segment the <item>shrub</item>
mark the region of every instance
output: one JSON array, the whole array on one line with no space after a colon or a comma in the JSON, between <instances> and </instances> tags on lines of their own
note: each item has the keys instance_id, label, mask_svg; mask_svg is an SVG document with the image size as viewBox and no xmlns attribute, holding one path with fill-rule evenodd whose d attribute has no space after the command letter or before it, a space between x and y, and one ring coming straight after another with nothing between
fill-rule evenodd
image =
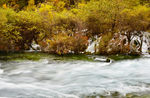
<instances>
[{"instance_id":1,"label":"shrub","mask_svg":"<svg viewBox=\"0 0 150 98\"><path fill-rule=\"evenodd\" d=\"M11 25L11 21L14 21L15 19L16 14L13 10L6 8L8 9L4 9L0 8L0 17L1 15L0 22L0 51L14 51L18 49L18 48L15 43L16 42L20 39L21 39L20 35L18 31L16 31L17 27L12 24Z\"/></svg>"},{"instance_id":2,"label":"shrub","mask_svg":"<svg viewBox=\"0 0 150 98\"><path fill-rule=\"evenodd\" d=\"M23 39L21 39L16 43L22 51L23 50L30 49L28 48L32 46L31 45L33 41L37 42L38 38L38 35L42 32L44 32L44 29L42 27L42 19L37 12L29 11L19 11L21 12L17 13L16 19L14 20L16 20L14 24L17 28L18 27L17 31L21 33L20 34L22 38Z\"/></svg>"},{"instance_id":3,"label":"shrub","mask_svg":"<svg viewBox=\"0 0 150 98\"><path fill-rule=\"evenodd\" d=\"M75 36L70 36L64 33L59 33L61 34L54 35L52 39L51 40L47 40L45 45L48 47L43 47L48 49L44 51L47 51L51 53L55 53L60 55L64 54L73 53L79 54L78 53L84 52L88 45L88 42L87 37L80 34L76 34Z\"/></svg>"},{"instance_id":4,"label":"shrub","mask_svg":"<svg viewBox=\"0 0 150 98\"><path fill-rule=\"evenodd\" d=\"M86 51L84 50L87 49L88 45L88 39L86 35L85 37L82 33L78 33L73 36L72 44L73 48L72 51L76 54Z\"/></svg>"},{"instance_id":5,"label":"shrub","mask_svg":"<svg viewBox=\"0 0 150 98\"><path fill-rule=\"evenodd\" d=\"M46 32L41 34L41 36L48 37L48 38L52 37L52 35L57 33L60 32L70 32L70 35L74 34L72 33L81 32L84 28L84 27L81 20L77 17L76 16L74 12L75 11L69 10L71 11L64 9L61 11L56 12L54 7L53 9L53 6L48 4L42 4L38 11L43 20L42 19L43 27Z\"/></svg>"},{"instance_id":6,"label":"shrub","mask_svg":"<svg viewBox=\"0 0 150 98\"><path fill-rule=\"evenodd\" d=\"M84 5L82 5L78 6L82 8L79 9L78 17L82 17L80 18L84 21L89 32L88 35L94 36L97 35L104 33L110 32L114 32L118 29L116 29L118 23L119 13L122 9L123 5L123 1L117 0L109 1L111 0L99 0L95 1L91 1Z\"/></svg>"},{"instance_id":7,"label":"shrub","mask_svg":"<svg viewBox=\"0 0 150 98\"><path fill-rule=\"evenodd\" d=\"M99 44L99 54L107 54L107 47L109 43L113 36L111 32L108 33L104 34L103 34Z\"/></svg>"},{"instance_id":8,"label":"shrub","mask_svg":"<svg viewBox=\"0 0 150 98\"><path fill-rule=\"evenodd\" d=\"M22 11L18 12L18 13L13 10L8 8L4 9L1 8L0 11L0 15L2 16L0 24L0 39L1 47L5 48L0 50L10 50L15 51L16 49L19 50L24 50L29 49L29 47L31 47L31 44L34 39L37 43L38 34L41 32L45 32L44 31L42 27L42 23L41 20L42 20L38 13L35 11L36 12L28 11ZM4 47L3 45L4 43Z\"/></svg>"}]
</instances>

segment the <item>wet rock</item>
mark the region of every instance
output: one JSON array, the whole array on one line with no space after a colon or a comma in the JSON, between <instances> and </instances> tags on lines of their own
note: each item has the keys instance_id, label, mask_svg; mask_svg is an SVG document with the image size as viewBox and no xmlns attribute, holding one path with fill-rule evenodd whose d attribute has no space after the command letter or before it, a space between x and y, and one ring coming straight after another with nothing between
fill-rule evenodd
<instances>
[{"instance_id":1,"label":"wet rock","mask_svg":"<svg viewBox=\"0 0 150 98\"><path fill-rule=\"evenodd\" d=\"M108 58L107 57L106 62L110 62L112 61Z\"/></svg>"},{"instance_id":2,"label":"wet rock","mask_svg":"<svg viewBox=\"0 0 150 98\"><path fill-rule=\"evenodd\" d=\"M62 60L59 58L56 58L52 59L57 61L58 60Z\"/></svg>"},{"instance_id":3,"label":"wet rock","mask_svg":"<svg viewBox=\"0 0 150 98\"><path fill-rule=\"evenodd\" d=\"M121 96L119 92L115 91L117 92L113 92L112 95L112 96L116 97L119 96L117 97Z\"/></svg>"},{"instance_id":4,"label":"wet rock","mask_svg":"<svg viewBox=\"0 0 150 98\"><path fill-rule=\"evenodd\" d=\"M108 58L95 58L94 61L104 62L108 62L108 63L112 61Z\"/></svg>"},{"instance_id":5,"label":"wet rock","mask_svg":"<svg viewBox=\"0 0 150 98\"><path fill-rule=\"evenodd\" d=\"M150 47L148 47L148 52L150 55Z\"/></svg>"}]
</instances>

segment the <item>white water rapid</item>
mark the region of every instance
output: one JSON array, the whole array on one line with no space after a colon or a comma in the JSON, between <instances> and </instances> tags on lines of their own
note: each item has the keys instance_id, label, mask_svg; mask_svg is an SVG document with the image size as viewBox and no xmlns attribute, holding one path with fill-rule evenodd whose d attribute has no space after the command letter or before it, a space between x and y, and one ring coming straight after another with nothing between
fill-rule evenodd
<instances>
[{"instance_id":1,"label":"white water rapid","mask_svg":"<svg viewBox=\"0 0 150 98\"><path fill-rule=\"evenodd\" d=\"M38 61L8 61L10 62L0 61L1 66L0 69L4 71L0 74L0 97L9 98L88 98L85 96L100 95L110 95L112 91L113 92L118 92L122 94L122 95L126 95L127 93L140 92L149 92L150 90L150 58L139 58L141 59L119 61L112 63L99 62L77 61L67 61L63 62L63 61L60 62L47 59L45 59ZM98 98L100 97L95 97Z\"/></svg>"}]
</instances>

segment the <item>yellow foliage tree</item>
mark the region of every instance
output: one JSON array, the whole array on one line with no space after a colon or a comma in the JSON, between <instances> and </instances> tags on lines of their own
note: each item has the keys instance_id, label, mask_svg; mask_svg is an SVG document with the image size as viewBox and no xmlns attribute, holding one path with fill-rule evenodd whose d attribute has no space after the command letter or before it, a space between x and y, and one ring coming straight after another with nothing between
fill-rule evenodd
<instances>
[{"instance_id":1,"label":"yellow foliage tree","mask_svg":"<svg viewBox=\"0 0 150 98\"><path fill-rule=\"evenodd\" d=\"M27 10L35 10L35 1L33 0L29 0L28 3Z\"/></svg>"}]
</instances>

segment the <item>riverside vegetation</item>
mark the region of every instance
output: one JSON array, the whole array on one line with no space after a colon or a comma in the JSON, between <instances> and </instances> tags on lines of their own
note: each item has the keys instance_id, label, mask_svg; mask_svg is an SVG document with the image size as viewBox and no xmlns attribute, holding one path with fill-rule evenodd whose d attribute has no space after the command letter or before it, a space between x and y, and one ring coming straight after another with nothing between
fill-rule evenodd
<instances>
[{"instance_id":1,"label":"riverside vegetation","mask_svg":"<svg viewBox=\"0 0 150 98\"><path fill-rule=\"evenodd\" d=\"M98 50L97 54L141 54L142 50L143 38L143 34L150 31L150 0L0 0L0 51L11 52L15 52L28 50L35 47L31 47L33 42L40 45L42 52L52 53L61 55L73 53L74 54L84 53L87 48L89 44L89 39L94 39L96 36L101 37L101 41L99 43ZM140 40L134 44L130 44L135 36L139 36ZM123 35L126 38L122 38Z\"/></svg>"},{"instance_id":2,"label":"riverside vegetation","mask_svg":"<svg viewBox=\"0 0 150 98\"><path fill-rule=\"evenodd\" d=\"M150 98L150 76L149 72L150 66L150 57L147 53L150 48L150 0L0 0L0 86L0 97L13 98L19 97L20 98L95 98ZM86 50L91 49L92 45L92 52ZM98 55L89 55L93 53ZM143 52L144 48L147 52Z\"/></svg>"}]
</instances>

